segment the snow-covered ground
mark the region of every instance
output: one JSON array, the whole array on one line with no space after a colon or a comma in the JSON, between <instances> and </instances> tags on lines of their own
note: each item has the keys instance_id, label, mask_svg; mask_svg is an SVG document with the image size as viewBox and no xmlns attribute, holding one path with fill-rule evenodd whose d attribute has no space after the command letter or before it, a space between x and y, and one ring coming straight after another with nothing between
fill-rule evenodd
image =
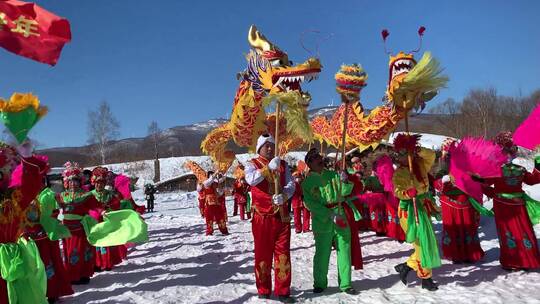
<instances>
[{"instance_id":1,"label":"snow-covered ground","mask_svg":"<svg viewBox=\"0 0 540 304\"><path fill-rule=\"evenodd\" d=\"M148 243L137 246L130 251L128 260L111 271L97 274L87 286L75 286L76 294L61 300L61 303L276 303L275 299L263 301L257 298L253 270L253 242L249 221L240 221L238 217L229 217L230 236L223 236L218 232L211 236L204 236L204 224L198 212L195 193L158 194L155 213L145 215L150 231L150 239ZM293 278L292 283L292 294L301 303L490 303L540 303L540 275L538 271L509 273L501 269L498 262L499 248L493 219L482 218L480 235L486 255L483 261L473 265L454 265L445 260L442 267L435 270L434 277L441 287L436 293L422 290L416 277L411 273L409 287L399 282L393 267L406 259L411 252L411 246L367 232L361 235L362 250L365 265L363 270L353 272L353 286L361 292L358 296L350 296L339 292L337 285L336 258L332 255L329 276L329 288L319 296L312 293L312 260L314 252L313 234L292 234L291 249ZM536 198L540 200L540 188L527 188ZM139 204L143 203L140 190L134 194ZM440 231L440 224L435 224L436 231ZM233 212L229 202L229 216ZM540 234L540 226L535 231Z\"/></svg>"}]
</instances>

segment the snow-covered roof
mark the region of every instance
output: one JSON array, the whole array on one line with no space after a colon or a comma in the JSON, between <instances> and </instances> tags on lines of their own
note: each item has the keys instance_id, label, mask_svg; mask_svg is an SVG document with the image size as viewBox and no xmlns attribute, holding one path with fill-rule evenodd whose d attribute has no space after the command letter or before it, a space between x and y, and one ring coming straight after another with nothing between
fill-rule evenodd
<instances>
[{"instance_id":1,"label":"snow-covered roof","mask_svg":"<svg viewBox=\"0 0 540 304\"><path fill-rule=\"evenodd\" d=\"M425 133L413 133L415 134L419 134L423 136L420 139L420 144L422 147L434 150L440 150L442 144L447 138L451 138L451 137L440 135L431 134ZM396 132L392 134L391 135L387 143L391 145L393 145L393 141L398 134L406 133L404 132Z\"/></svg>"}]
</instances>

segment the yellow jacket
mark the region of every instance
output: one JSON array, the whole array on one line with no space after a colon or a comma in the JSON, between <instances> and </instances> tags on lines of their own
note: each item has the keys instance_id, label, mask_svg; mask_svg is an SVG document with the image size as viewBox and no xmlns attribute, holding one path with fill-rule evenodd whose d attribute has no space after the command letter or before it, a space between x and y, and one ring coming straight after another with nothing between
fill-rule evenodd
<instances>
[{"instance_id":1,"label":"yellow jacket","mask_svg":"<svg viewBox=\"0 0 540 304\"><path fill-rule=\"evenodd\" d=\"M417 191L417 195L425 193L429 190L428 173L435 161L435 152L429 149L421 148L419 155L416 160L420 162L419 166L421 171L422 176L424 179L425 183L418 181L415 175L411 173L408 167L399 167L394 173L393 180L395 196L401 200L413 199L406 194L407 189L415 188Z\"/></svg>"}]
</instances>

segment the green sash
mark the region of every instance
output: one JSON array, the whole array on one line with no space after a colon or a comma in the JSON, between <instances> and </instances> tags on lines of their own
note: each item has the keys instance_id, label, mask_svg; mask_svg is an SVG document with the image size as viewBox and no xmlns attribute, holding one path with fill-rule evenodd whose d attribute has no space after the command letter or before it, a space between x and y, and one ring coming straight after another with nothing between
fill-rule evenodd
<instances>
[{"instance_id":1,"label":"green sash","mask_svg":"<svg viewBox=\"0 0 540 304\"><path fill-rule=\"evenodd\" d=\"M539 224L540 222L540 202L535 200L529 196L524 192L520 192L516 193L500 193L496 195L502 198L509 199L519 198L524 200L529 217L533 225Z\"/></svg>"},{"instance_id":2,"label":"green sash","mask_svg":"<svg viewBox=\"0 0 540 304\"><path fill-rule=\"evenodd\" d=\"M441 260L435 234L433 230L432 224L427 212L421 202L425 199L432 199L431 194L427 192L417 196L418 224L416 222L413 200L400 200L400 209L407 211L408 214L407 221L406 242L411 243L418 241L421 248L420 253L420 258L422 267L432 269L441 266Z\"/></svg>"}]
</instances>

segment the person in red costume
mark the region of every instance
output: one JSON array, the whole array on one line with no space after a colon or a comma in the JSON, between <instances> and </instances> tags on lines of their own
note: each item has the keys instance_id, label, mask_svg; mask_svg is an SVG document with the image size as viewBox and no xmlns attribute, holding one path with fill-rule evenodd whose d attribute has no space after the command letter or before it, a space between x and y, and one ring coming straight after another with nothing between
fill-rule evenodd
<instances>
[{"instance_id":1,"label":"person in red costume","mask_svg":"<svg viewBox=\"0 0 540 304\"><path fill-rule=\"evenodd\" d=\"M295 180L295 191L291 201L293 212L294 218L295 232L299 233L312 231L310 229L310 223L311 215L309 210L304 205L302 189L301 184L303 180L303 175L299 172L294 172L293 176Z\"/></svg>"},{"instance_id":2,"label":"person in red costume","mask_svg":"<svg viewBox=\"0 0 540 304\"><path fill-rule=\"evenodd\" d=\"M532 224L539 222L540 203L529 197L522 188L522 184L534 185L540 183L540 166L537 161L534 170L531 174L524 167L511 163L517 153L517 148L512 141L512 132L502 132L496 136L495 141L508 156L509 162L502 167L502 177L494 178L486 178L472 177L484 184L483 190L486 195L493 199L493 208L500 246L500 263L503 269L511 271L523 269L524 270L540 268L540 253Z\"/></svg>"},{"instance_id":3,"label":"person in red costume","mask_svg":"<svg viewBox=\"0 0 540 304\"><path fill-rule=\"evenodd\" d=\"M244 177L240 177L235 180L233 187L233 191L235 207L233 215L237 215L237 208L239 209L240 219L243 220L246 218L249 219L251 218L251 214L249 210L247 210L247 198L249 190L249 186L246 181Z\"/></svg>"},{"instance_id":4,"label":"person in red costume","mask_svg":"<svg viewBox=\"0 0 540 304\"><path fill-rule=\"evenodd\" d=\"M456 144L456 140L446 140L441 148L442 153L441 160L444 168L440 170L440 175L444 174L441 178L435 181L434 185L439 197L442 211L442 234L441 245L443 256L456 264L461 263L473 263L479 260L484 256L484 252L480 245L480 240L478 235L478 231L480 220L480 214L476 208L483 208L480 202L471 202L472 198L455 186L450 175L448 175L448 169L451 158L449 150L452 145Z\"/></svg>"},{"instance_id":5,"label":"person in red costume","mask_svg":"<svg viewBox=\"0 0 540 304\"><path fill-rule=\"evenodd\" d=\"M223 186L224 178L220 173L215 173L210 170L207 174L208 179L203 182L203 187L205 202L204 213L206 221L206 235L212 235L214 230L213 229L214 223L216 223L220 231L224 236L229 234L226 224L226 212L223 207L224 203L224 190Z\"/></svg>"},{"instance_id":6,"label":"person in red costume","mask_svg":"<svg viewBox=\"0 0 540 304\"><path fill-rule=\"evenodd\" d=\"M292 196L295 190L295 185L287 164L275 155L274 147L275 143L272 136L265 134L258 138L256 148L257 156L249 161L245 167L245 177L247 182L251 187L253 215L252 224L252 231L254 239L255 263L255 274L257 290L260 298L269 298L272 290L271 270L274 269L274 293L282 302L291 303L295 301L290 296L291 272L290 251L290 222L287 211L286 203ZM279 193L275 193L276 176L279 176L279 185L283 188Z\"/></svg>"},{"instance_id":7,"label":"person in red costume","mask_svg":"<svg viewBox=\"0 0 540 304\"><path fill-rule=\"evenodd\" d=\"M97 201L101 204L105 211L119 210L121 198L116 193L109 190L105 189L108 169L103 167L97 167L92 171L91 178L91 183L94 189L91 192ZM125 256L125 248L124 244L119 246L105 247L96 247L96 270L100 271L107 270L107 271L111 270L114 265L120 264ZM94 213L96 216L96 220L101 221L103 220L102 216L98 213Z\"/></svg>"},{"instance_id":8,"label":"person in red costume","mask_svg":"<svg viewBox=\"0 0 540 304\"><path fill-rule=\"evenodd\" d=\"M362 219L357 222L357 226L360 231L367 231L371 228L371 223L369 209L367 204L364 200L360 199L364 192L364 188L363 179L364 175L363 172L364 168L359 157L353 157L351 160L352 168L354 173L349 175L349 181L354 185L353 190L351 197L355 198L354 203L361 215Z\"/></svg>"},{"instance_id":9,"label":"person in red costume","mask_svg":"<svg viewBox=\"0 0 540 304\"><path fill-rule=\"evenodd\" d=\"M88 243L85 232L81 223L82 218L87 215L93 210L103 209L101 205L90 192L85 192L81 189L82 175L82 171L77 163L66 162L63 174L64 187L67 189L64 192L57 194L57 200L63 211L63 224L68 227L71 233L71 237L63 240L64 262L72 284L88 284L94 273L95 259L95 248Z\"/></svg>"},{"instance_id":10,"label":"person in red costume","mask_svg":"<svg viewBox=\"0 0 540 304\"><path fill-rule=\"evenodd\" d=\"M387 228L386 217L386 197L384 192L384 188L381 183L376 173L376 161L372 165L373 169L371 175L363 179L365 193L363 196L368 205L370 224L371 230L375 232L377 236L382 236L386 235Z\"/></svg>"},{"instance_id":11,"label":"person in red costume","mask_svg":"<svg viewBox=\"0 0 540 304\"><path fill-rule=\"evenodd\" d=\"M49 303L54 303L59 298L63 296L70 295L74 293L63 262L60 249L59 238L68 237L67 228L62 227L67 235L63 235L60 233L49 235L47 230L41 225L40 221L41 217L46 216L56 217L58 214L58 210L50 210L53 214L43 214L44 211L38 199L34 199L30 205L26 213L27 223L24 234L25 237L34 240L37 246L44 265L47 278L47 296ZM47 187L45 182L44 184L49 167L48 161L46 156L40 156L36 155L34 163L37 167L39 174L33 174L31 183L35 185L39 185L43 188ZM22 169L22 167L15 170Z\"/></svg>"},{"instance_id":12,"label":"person in red costume","mask_svg":"<svg viewBox=\"0 0 540 304\"><path fill-rule=\"evenodd\" d=\"M198 205L201 217L204 219L205 217L205 192L202 183L197 183L196 190L198 194Z\"/></svg>"}]
</instances>

